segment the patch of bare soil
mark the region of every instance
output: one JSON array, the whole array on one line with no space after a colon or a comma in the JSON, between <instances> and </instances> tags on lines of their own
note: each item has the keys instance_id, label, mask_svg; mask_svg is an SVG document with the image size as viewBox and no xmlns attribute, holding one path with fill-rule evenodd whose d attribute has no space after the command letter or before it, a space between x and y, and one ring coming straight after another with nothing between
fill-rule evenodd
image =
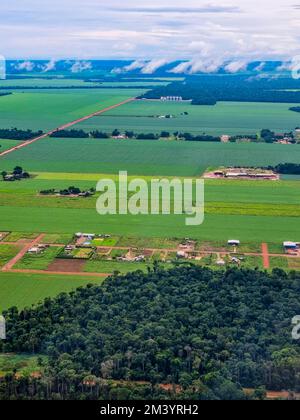
<instances>
[{"instance_id":1,"label":"patch of bare soil","mask_svg":"<svg viewBox=\"0 0 300 420\"><path fill-rule=\"evenodd\" d=\"M70 259L56 259L51 263L47 269L47 271L50 271L66 273L71 272L75 273L79 273L83 272L84 264L85 266L86 261L82 260Z\"/></svg>"}]
</instances>

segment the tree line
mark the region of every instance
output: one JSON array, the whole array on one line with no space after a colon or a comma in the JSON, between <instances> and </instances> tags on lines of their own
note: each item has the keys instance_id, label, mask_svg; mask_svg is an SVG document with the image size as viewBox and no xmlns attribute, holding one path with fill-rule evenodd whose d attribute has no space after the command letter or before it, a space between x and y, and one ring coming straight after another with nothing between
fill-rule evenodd
<instances>
[{"instance_id":1,"label":"tree line","mask_svg":"<svg viewBox=\"0 0 300 420\"><path fill-rule=\"evenodd\" d=\"M192 105L215 105L219 101L255 102L292 103L300 103L300 91L292 91L292 89L300 89L300 82L291 78L282 78L274 79L268 78L262 79L246 76L230 76L226 75L210 76L205 76L194 76L188 77L182 82L177 81L165 86L159 86L142 95L140 98L157 99L167 96L180 96L185 100L192 100Z\"/></svg>"},{"instance_id":2,"label":"tree line","mask_svg":"<svg viewBox=\"0 0 300 420\"><path fill-rule=\"evenodd\" d=\"M0 129L0 138L5 139L15 140L19 140L24 141L33 139L33 138L41 136L43 133L43 131L39 131L35 132L31 130L22 130L15 128L11 128L13 129Z\"/></svg>"},{"instance_id":3,"label":"tree line","mask_svg":"<svg viewBox=\"0 0 300 420\"><path fill-rule=\"evenodd\" d=\"M267 168L268 170L272 170L277 173L281 174L290 175L300 175L300 164L290 163L282 163L275 166L268 166Z\"/></svg>"},{"instance_id":4,"label":"tree line","mask_svg":"<svg viewBox=\"0 0 300 420\"><path fill-rule=\"evenodd\" d=\"M292 340L292 318L300 312L300 273L294 272L287 273L277 268L271 273L247 269L233 269L217 271L190 265L165 270L156 262L146 273L139 271L122 276L116 273L101 286L91 285L52 299L48 297L42 304L19 311L14 307L4 312L7 323L7 340L0 343L0 351L46 355L48 359L39 362L44 373L41 378L19 379L12 375L7 375L0 384L0 398L45 399L59 399L146 398L174 398L173 390L177 388L176 398L203 399L248 399L242 388L255 388L258 395L264 395L263 389L300 391L300 352L299 343ZM159 384L169 384L170 392L161 390ZM139 381L145 382L145 388L138 385Z\"/></svg>"}]
</instances>

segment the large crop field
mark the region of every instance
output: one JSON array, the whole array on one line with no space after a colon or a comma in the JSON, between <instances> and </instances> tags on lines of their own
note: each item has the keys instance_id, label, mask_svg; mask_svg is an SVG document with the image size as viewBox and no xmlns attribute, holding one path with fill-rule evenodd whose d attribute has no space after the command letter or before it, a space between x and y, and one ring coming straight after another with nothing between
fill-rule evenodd
<instances>
[{"instance_id":1,"label":"large crop field","mask_svg":"<svg viewBox=\"0 0 300 420\"><path fill-rule=\"evenodd\" d=\"M131 97L137 96L142 90L130 89L125 89L121 90L113 89L79 89L75 90L71 89L53 89L42 91L34 90L30 92L24 92L14 91L12 95L0 97L0 128L9 128L16 127L20 129L27 129L48 131L66 123L123 101Z\"/></svg>"},{"instance_id":2,"label":"large crop field","mask_svg":"<svg viewBox=\"0 0 300 420\"><path fill-rule=\"evenodd\" d=\"M220 102L215 106L195 106L188 103L178 103L142 100L131 103L121 108L112 111L106 114L82 123L77 126L86 130L99 129L109 132L116 128L123 130L132 130L136 132L151 132L158 133L165 130L171 133L178 131L180 132L201 133L205 132L211 134L220 135L224 134L233 135L256 133L262 129L268 128L278 132L290 131L296 128L300 123L300 116L288 109L293 105L288 104L272 103ZM168 119L159 117L172 114L173 118Z\"/></svg>"},{"instance_id":3,"label":"large crop field","mask_svg":"<svg viewBox=\"0 0 300 420\"><path fill-rule=\"evenodd\" d=\"M29 274L5 273L0 273L0 313L5 310L13 306L23 309L24 307L41 302L47 297L53 297L63 292L68 292L77 288L91 283L100 284L104 280L102 279L91 277L80 277L74 278L66 276Z\"/></svg>"},{"instance_id":4,"label":"large crop field","mask_svg":"<svg viewBox=\"0 0 300 420\"><path fill-rule=\"evenodd\" d=\"M234 144L226 144L202 142L128 140L73 139L61 139L53 138L42 140L0 159L0 170L10 170L15 166L21 164L27 171L44 172L109 173L114 174L126 169L130 175L199 176L209 167L223 165L227 166L231 165L260 166L274 165L284 162L291 162L298 163L300 159L300 146L259 144L252 143Z\"/></svg>"},{"instance_id":5,"label":"large crop field","mask_svg":"<svg viewBox=\"0 0 300 420\"><path fill-rule=\"evenodd\" d=\"M87 231L110 234L141 237L182 238L187 236L201 240L224 241L231 237L237 237L246 242L260 242L267 241L277 243L287 240L299 240L300 236L299 212L299 181L259 182L210 180L206 181L206 217L203 225L195 228L185 227L185 216L172 215L168 216L119 216L99 216L96 212L96 197L86 199L76 198L40 196L38 191L49 188L62 189L66 188L72 184L84 189L95 187L98 178L93 173L88 180L80 179L80 174L72 174L72 179L64 179L68 174L51 174L43 173L37 174L36 178L16 183L10 183L0 182L1 203L0 208L0 231L40 232L51 233L68 233L72 234L77 231Z\"/></svg>"}]
</instances>

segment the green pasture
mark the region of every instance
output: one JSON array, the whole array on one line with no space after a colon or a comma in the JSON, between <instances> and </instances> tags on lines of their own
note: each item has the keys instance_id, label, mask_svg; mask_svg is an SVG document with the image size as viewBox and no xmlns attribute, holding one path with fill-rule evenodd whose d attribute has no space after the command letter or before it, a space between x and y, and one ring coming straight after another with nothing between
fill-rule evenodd
<instances>
[{"instance_id":1,"label":"green pasture","mask_svg":"<svg viewBox=\"0 0 300 420\"><path fill-rule=\"evenodd\" d=\"M300 235L300 228L299 217L241 215L207 214L204 222L201 226L189 227L185 226L185 216L175 215L151 215L147 216L119 215L99 216L94 209L89 209L29 207L0 206L0 230L26 230L30 232L35 231L49 233L73 233L79 231L138 237L177 238L183 238L188 237L200 240L220 240L225 241L236 237L245 242L281 242L285 240L292 240L299 241Z\"/></svg>"},{"instance_id":2,"label":"green pasture","mask_svg":"<svg viewBox=\"0 0 300 420\"><path fill-rule=\"evenodd\" d=\"M17 246L13 245L9 245L3 244L0 243L0 268L1 268L14 257L16 256L20 249Z\"/></svg>"},{"instance_id":3,"label":"green pasture","mask_svg":"<svg viewBox=\"0 0 300 420\"><path fill-rule=\"evenodd\" d=\"M16 305L20 310L43 301L47 297L54 297L63 292L70 292L70 291L88 284L101 284L103 279L91 276L76 276L72 277L70 276L41 274L0 273L0 313L4 310Z\"/></svg>"},{"instance_id":4,"label":"green pasture","mask_svg":"<svg viewBox=\"0 0 300 420\"><path fill-rule=\"evenodd\" d=\"M0 153L11 148L21 143L19 141L4 139L0 139Z\"/></svg>"},{"instance_id":5,"label":"green pasture","mask_svg":"<svg viewBox=\"0 0 300 420\"><path fill-rule=\"evenodd\" d=\"M0 98L0 128L9 128L16 127L20 129L27 129L48 131L66 123L77 119L125 100L131 97L138 95L142 91L134 89L125 89L121 91L116 89L63 89L57 90L53 89L46 91L40 91L36 90L29 92L21 92L17 91L8 96L4 96Z\"/></svg>"},{"instance_id":6,"label":"green pasture","mask_svg":"<svg viewBox=\"0 0 300 420\"><path fill-rule=\"evenodd\" d=\"M0 158L0 170L10 170L15 166L21 164L27 171L36 172L52 172L89 173L93 174L102 173L116 174L121 170L127 170L129 175L184 176L200 176L208 167L229 166L263 166L274 165L285 162L298 163L300 159L300 145L287 145L255 143L231 144L203 142L127 140L71 139L50 138L41 140L22 149Z\"/></svg>"},{"instance_id":7,"label":"green pasture","mask_svg":"<svg viewBox=\"0 0 300 420\"><path fill-rule=\"evenodd\" d=\"M289 110L292 104L272 103L223 102L219 102L216 106L198 106L192 105L188 102L181 103L141 100L126 105L123 107L112 111L102 116L97 117L79 124L78 127L88 130L99 129L110 132L116 128L123 130L132 130L136 132L153 132L158 133L164 130L174 133L174 132L207 133L216 135L229 134L227 135L248 134L254 134L264 128L268 128L280 132L290 131L299 126L300 118L296 113ZM159 117L170 115L174 118L167 119ZM187 111L188 115L184 115Z\"/></svg>"}]
</instances>

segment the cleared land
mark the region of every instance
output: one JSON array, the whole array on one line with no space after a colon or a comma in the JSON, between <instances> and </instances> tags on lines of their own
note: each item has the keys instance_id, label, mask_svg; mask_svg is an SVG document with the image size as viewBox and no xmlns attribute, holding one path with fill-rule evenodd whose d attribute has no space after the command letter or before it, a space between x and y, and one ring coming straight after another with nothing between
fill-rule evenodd
<instances>
[{"instance_id":1,"label":"cleared land","mask_svg":"<svg viewBox=\"0 0 300 420\"><path fill-rule=\"evenodd\" d=\"M289 110L292 104L232 102L220 102L215 106L195 106L188 103L178 103L154 101L136 101L121 109L113 111L104 116L98 117L78 125L78 127L89 130L94 129L99 129L110 132L116 128L123 130L132 130L136 132L153 132L158 133L164 130L174 133L175 131L184 132L196 133L200 134L204 132L217 135L227 134L231 135L244 134L254 134L265 127L279 132L290 131L299 125L299 115ZM158 117L172 114L173 118L169 119ZM187 111L188 115L184 115Z\"/></svg>"},{"instance_id":2,"label":"cleared land","mask_svg":"<svg viewBox=\"0 0 300 420\"><path fill-rule=\"evenodd\" d=\"M37 172L109 173L114 174L126 169L130 175L193 176L200 176L208 167L231 166L241 165L245 167L275 165L284 162L298 163L300 159L300 145L271 145L262 143L258 144L254 143L232 144L201 142L128 140L68 139L51 138L41 140L0 159L0 169L10 170L15 166L21 164L28 171Z\"/></svg>"},{"instance_id":3,"label":"cleared land","mask_svg":"<svg viewBox=\"0 0 300 420\"><path fill-rule=\"evenodd\" d=\"M66 123L97 111L123 101L131 97L137 96L142 90L130 89L126 90L108 89L103 90L99 89L63 89L59 90L51 89L53 90L41 91L35 90L31 92L15 92L11 95L5 96L0 98L0 128L7 128L16 127L20 129L27 129L48 131Z\"/></svg>"},{"instance_id":4,"label":"cleared land","mask_svg":"<svg viewBox=\"0 0 300 420\"><path fill-rule=\"evenodd\" d=\"M77 278L44 274L40 275L36 274L0 273L0 312L9 308L9 307L16 306L20 309L37 303L43 300L47 297L53 297L63 292L68 292L82 286L93 283L98 284L102 283L104 279L91 277L75 277Z\"/></svg>"}]
</instances>

